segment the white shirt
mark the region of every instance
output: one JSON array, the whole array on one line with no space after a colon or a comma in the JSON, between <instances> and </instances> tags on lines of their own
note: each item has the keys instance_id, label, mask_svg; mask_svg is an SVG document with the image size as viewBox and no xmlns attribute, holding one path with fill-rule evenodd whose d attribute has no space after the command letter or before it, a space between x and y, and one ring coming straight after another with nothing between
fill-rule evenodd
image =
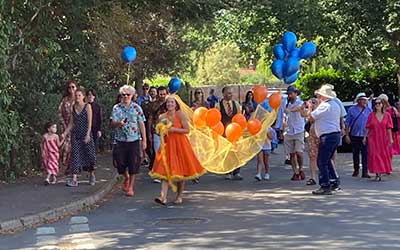
<instances>
[{"instance_id":1,"label":"white shirt","mask_svg":"<svg viewBox=\"0 0 400 250\"><path fill-rule=\"evenodd\" d=\"M287 123L286 134L290 135L294 135L300 133L304 133L305 119L301 115L300 111L292 112L289 111L287 115ZM293 103L288 102L287 108L290 109L296 107L302 106L303 102L299 99L298 99Z\"/></svg>"},{"instance_id":2,"label":"white shirt","mask_svg":"<svg viewBox=\"0 0 400 250\"><path fill-rule=\"evenodd\" d=\"M339 105L340 109L340 117L343 118L347 115L346 109L345 108L343 104L340 99L336 98L335 98L331 100L335 101L335 103Z\"/></svg>"},{"instance_id":3,"label":"white shirt","mask_svg":"<svg viewBox=\"0 0 400 250\"><path fill-rule=\"evenodd\" d=\"M336 132L340 132L340 107L335 101L331 100L326 100L328 101L323 102L311 113L311 117L315 120L315 127L316 135L319 137L324 134L327 134Z\"/></svg>"}]
</instances>

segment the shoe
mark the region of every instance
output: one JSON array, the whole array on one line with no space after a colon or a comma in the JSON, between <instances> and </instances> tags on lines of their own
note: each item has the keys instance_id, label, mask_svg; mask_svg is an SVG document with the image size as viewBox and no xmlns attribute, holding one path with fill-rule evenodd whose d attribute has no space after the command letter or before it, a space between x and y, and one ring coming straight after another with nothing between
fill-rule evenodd
<instances>
[{"instance_id":1,"label":"shoe","mask_svg":"<svg viewBox=\"0 0 400 250\"><path fill-rule=\"evenodd\" d=\"M183 202L182 198L176 198L172 203L176 205L179 205L183 203Z\"/></svg>"},{"instance_id":2,"label":"shoe","mask_svg":"<svg viewBox=\"0 0 400 250\"><path fill-rule=\"evenodd\" d=\"M155 198L154 201L158 204L165 206L166 206L166 200L167 199L163 200L162 199L158 197L159 198Z\"/></svg>"},{"instance_id":3,"label":"shoe","mask_svg":"<svg viewBox=\"0 0 400 250\"><path fill-rule=\"evenodd\" d=\"M153 183L161 183L161 180L157 179L153 179Z\"/></svg>"},{"instance_id":4,"label":"shoe","mask_svg":"<svg viewBox=\"0 0 400 250\"><path fill-rule=\"evenodd\" d=\"M284 163L287 165L291 165L291 161L292 160L286 159Z\"/></svg>"},{"instance_id":5,"label":"shoe","mask_svg":"<svg viewBox=\"0 0 400 250\"><path fill-rule=\"evenodd\" d=\"M243 177L239 174L235 174L237 175L233 175L233 180L243 180Z\"/></svg>"},{"instance_id":6,"label":"shoe","mask_svg":"<svg viewBox=\"0 0 400 250\"><path fill-rule=\"evenodd\" d=\"M265 174L263 179L266 180L270 180L270 175L271 174L267 173Z\"/></svg>"},{"instance_id":7,"label":"shoe","mask_svg":"<svg viewBox=\"0 0 400 250\"><path fill-rule=\"evenodd\" d=\"M362 174L362 178L368 178L368 179L372 177L367 174Z\"/></svg>"},{"instance_id":8,"label":"shoe","mask_svg":"<svg viewBox=\"0 0 400 250\"><path fill-rule=\"evenodd\" d=\"M123 181L122 189L124 192L128 192L129 188L129 178L125 178L124 183Z\"/></svg>"},{"instance_id":9,"label":"shoe","mask_svg":"<svg viewBox=\"0 0 400 250\"><path fill-rule=\"evenodd\" d=\"M329 189L325 189L321 187L319 189L312 191L312 194L315 195L332 195L332 191Z\"/></svg>"},{"instance_id":10,"label":"shoe","mask_svg":"<svg viewBox=\"0 0 400 250\"><path fill-rule=\"evenodd\" d=\"M132 188L129 188L129 189L126 194L126 196L130 197L134 196L134 192Z\"/></svg>"},{"instance_id":11,"label":"shoe","mask_svg":"<svg viewBox=\"0 0 400 250\"><path fill-rule=\"evenodd\" d=\"M49 179L45 179L44 184L46 186L50 184L50 183Z\"/></svg>"},{"instance_id":12,"label":"shoe","mask_svg":"<svg viewBox=\"0 0 400 250\"><path fill-rule=\"evenodd\" d=\"M93 186L96 184L96 179L95 175L93 175L91 174L89 178L89 183L92 187Z\"/></svg>"},{"instance_id":13,"label":"shoe","mask_svg":"<svg viewBox=\"0 0 400 250\"><path fill-rule=\"evenodd\" d=\"M69 180L66 184L66 186L71 187L78 187L78 182L73 180Z\"/></svg>"},{"instance_id":14,"label":"shoe","mask_svg":"<svg viewBox=\"0 0 400 250\"><path fill-rule=\"evenodd\" d=\"M300 179L303 180L305 180L306 177L304 171L300 171L299 176L300 174Z\"/></svg>"},{"instance_id":15,"label":"shoe","mask_svg":"<svg viewBox=\"0 0 400 250\"><path fill-rule=\"evenodd\" d=\"M359 170L357 169L356 168L353 172L352 177L358 177L359 173Z\"/></svg>"},{"instance_id":16,"label":"shoe","mask_svg":"<svg viewBox=\"0 0 400 250\"><path fill-rule=\"evenodd\" d=\"M290 179L293 181L300 181L301 179L300 175L298 174L293 174L292 178Z\"/></svg>"},{"instance_id":17,"label":"shoe","mask_svg":"<svg viewBox=\"0 0 400 250\"><path fill-rule=\"evenodd\" d=\"M226 174L225 179L226 180L232 180L232 174Z\"/></svg>"},{"instance_id":18,"label":"shoe","mask_svg":"<svg viewBox=\"0 0 400 250\"><path fill-rule=\"evenodd\" d=\"M331 191L337 191L341 190L341 189L338 184L332 184L331 187Z\"/></svg>"},{"instance_id":19,"label":"shoe","mask_svg":"<svg viewBox=\"0 0 400 250\"><path fill-rule=\"evenodd\" d=\"M196 178L191 181L195 184L198 184L199 182L199 178Z\"/></svg>"},{"instance_id":20,"label":"shoe","mask_svg":"<svg viewBox=\"0 0 400 250\"><path fill-rule=\"evenodd\" d=\"M56 176L53 175L52 181L50 181L50 184L55 185L57 183L57 179Z\"/></svg>"},{"instance_id":21,"label":"shoe","mask_svg":"<svg viewBox=\"0 0 400 250\"><path fill-rule=\"evenodd\" d=\"M382 181L381 176L382 175L376 174L375 181L379 181L378 182Z\"/></svg>"},{"instance_id":22,"label":"shoe","mask_svg":"<svg viewBox=\"0 0 400 250\"><path fill-rule=\"evenodd\" d=\"M316 185L316 181L314 179L310 178L306 183L306 185Z\"/></svg>"},{"instance_id":23,"label":"shoe","mask_svg":"<svg viewBox=\"0 0 400 250\"><path fill-rule=\"evenodd\" d=\"M261 175L262 174L258 174L253 177L258 181L261 181L262 180Z\"/></svg>"}]
</instances>

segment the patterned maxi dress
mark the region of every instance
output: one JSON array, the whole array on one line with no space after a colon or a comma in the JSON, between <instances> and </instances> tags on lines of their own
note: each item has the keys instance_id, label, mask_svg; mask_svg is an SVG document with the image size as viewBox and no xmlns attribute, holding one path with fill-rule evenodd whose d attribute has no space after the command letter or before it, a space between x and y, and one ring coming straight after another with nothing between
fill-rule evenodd
<instances>
[{"instance_id":1,"label":"patterned maxi dress","mask_svg":"<svg viewBox=\"0 0 400 250\"><path fill-rule=\"evenodd\" d=\"M65 97L64 97L58 108L58 114L60 119L61 125L61 132L64 133L68 126L72 117L72 111L74 103L74 101L70 100L69 100ZM71 137L69 133L64 140L64 142L61 146L60 151L60 155L61 163L67 168L66 171L68 171L69 166L70 162L71 146Z\"/></svg>"},{"instance_id":2,"label":"patterned maxi dress","mask_svg":"<svg viewBox=\"0 0 400 250\"><path fill-rule=\"evenodd\" d=\"M82 170L87 171L94 171L95 167L96 158L94 141L91 132L90 135L90 141L87 145L84 140L87 133L88 125L88 115L86 109L87 103L79 114L73 108L73 127L71 133L71 145L72 149L71 152L71 156L70 167L72 174L79 174Z\"/></svg>"},{"instance_id":3,"label":"patterned maxi dress","mask_svg":"<svg viewBox=\"0 0 400 250\"><path fill-rule=\"evenodd\" d=\"M47 174L51 174L55 176L57 176L59 171L58 161L59 161L58 137L48 138L44 137L42 143L42 165L44 170Z\"/></svg>"}]
</instances>

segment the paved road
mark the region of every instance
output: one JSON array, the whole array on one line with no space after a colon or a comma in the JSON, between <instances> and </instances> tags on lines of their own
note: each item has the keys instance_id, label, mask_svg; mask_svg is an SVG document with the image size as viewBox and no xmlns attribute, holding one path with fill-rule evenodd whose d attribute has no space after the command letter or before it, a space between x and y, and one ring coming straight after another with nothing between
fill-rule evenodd
<instances>
[{"instance_id":1,"label":"paved road","mask_svg":"<svg viewBox=\"0 0 400 250\"><path fill-rule=\"evenodd\" d=\"M351 177L351 161L349 154L339 154L338 160L343 190L332 196L318 197L310 195L312 188L305 186L305 182L290 182L290 167L282 165L283 155L273 155L273 161L270 181L257 182L253 179L255 162L251 162L243 169L244 181L224 181L223 176L209 175L202 177L200 184L187 183L185 205L163 207L153 204L152 199L158 195L159 185L151 183L149 178L143 173L137 189L137 195L133 198L127 198L119 191L115 193L114 198L95 210L45 226L10 236L0 237L0 249L181 249L334 249L400 249L400 188L399 159L395 159L395 173L378 183L371 180Z\"/></svg>"}]
</instances>

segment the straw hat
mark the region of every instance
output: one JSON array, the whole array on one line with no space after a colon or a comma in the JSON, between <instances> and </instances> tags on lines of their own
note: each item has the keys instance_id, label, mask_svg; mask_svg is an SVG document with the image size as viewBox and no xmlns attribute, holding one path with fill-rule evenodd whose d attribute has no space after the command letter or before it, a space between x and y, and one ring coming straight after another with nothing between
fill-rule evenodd
<instances>
[{"instance_id":1,"label":"straw hat","mask_svg":"<svg viewBox=\"0 0 400 250\"><path fill-rule=\"evenodd\" d=\"M365 93L363 92L361 92L357 94L355 101L358 101L360 99L368 100L368 99Z\"/></svg>"},{"instance_id":2,"label":"straw hat","mask_svg":"<svg viewBox=\"0 0 400 250\"><path fill-rule=\"evenodd\" d=\"M323 96L331 99L336 98L336 94L334 90L333 92L333 85L327 84L323 85L319 88L319 89L315 91L315 94Z\"/></svg>"},{"instance_id":3,"label":"straw hat","mask_svg":"<svg viewBox=\"0 0 400 250\"><path fill-rule=\"evenodd\" d=\"M389 99L387 95L386 94L382 94L378 96L377 99L382 99L380 100L388 101Z\"/></svg>"}]
</instances>

